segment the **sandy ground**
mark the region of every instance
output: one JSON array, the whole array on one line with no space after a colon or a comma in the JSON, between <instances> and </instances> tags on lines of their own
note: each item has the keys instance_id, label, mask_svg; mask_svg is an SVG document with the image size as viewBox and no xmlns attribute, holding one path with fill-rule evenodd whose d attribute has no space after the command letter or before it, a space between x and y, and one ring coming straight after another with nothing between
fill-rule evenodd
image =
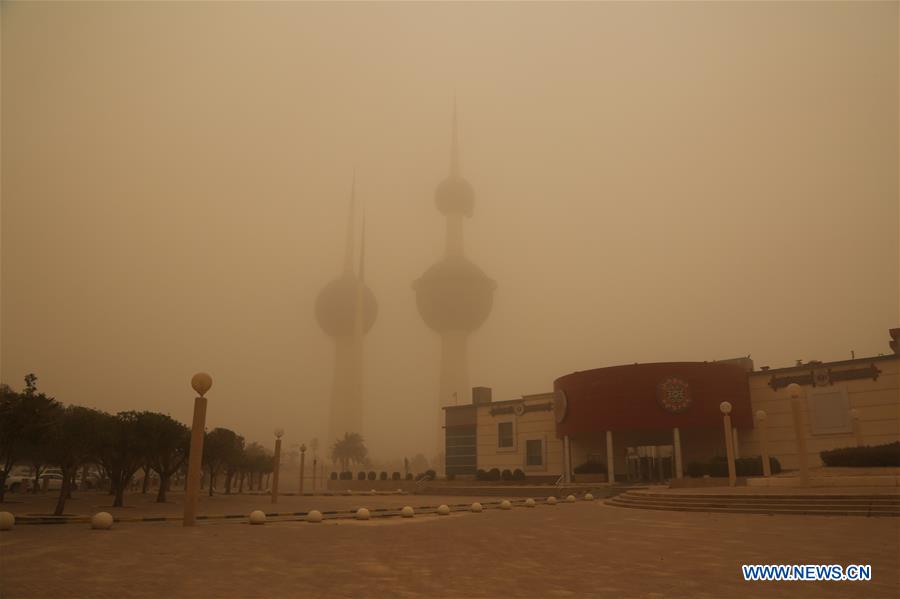
<instances>
[{"instance_id":1,"label":"sandy ground","mask_svg":"<svg viewBox=\"0 0 900 599\"><path fill-rule=\"evenodd\" d=\"M502 511L493 509L480 514L421 515L411 520L392 518L366 522L328 521L320 524L286 521L257 526L227 520L209 521L187 529L175 523L119 523L111 531L92 531L85 524L19 526L0 535L0 594L3 598L30 597L447 597L840 597L900 597L900 519L685 513L619 509L595 501ZM743 582L741 563L830 564L872 564L872 582Z\"/></svg>"}]
</instances>

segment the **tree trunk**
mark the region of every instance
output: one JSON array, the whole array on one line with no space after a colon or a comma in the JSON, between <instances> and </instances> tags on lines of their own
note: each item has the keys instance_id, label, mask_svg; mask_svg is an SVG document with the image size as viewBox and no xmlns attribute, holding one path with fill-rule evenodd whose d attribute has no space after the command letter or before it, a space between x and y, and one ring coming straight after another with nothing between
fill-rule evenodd
<instances>
[{"instance_id":1,"label":"tree trunk","mask_svg":"<svg viewBox=\"0 0 900 599\"><path fill-rule=\"evenodd\" d=\"M210 474L209 489L209 496L212 497L214 493L215 481L215 474L211 472Z\"/></svg>"},{"instance_id":2,"label":"tree trunk","mask_svg":"<svg viewBox=\"0 0 900 599\"><path fill-rule=\"evenodd\" d=\"M160 472L160 482L156 500L157 503L166 503L166 494L170 478L170 476Z\"/></svg>"},{"instance_id":3,"label":"tree trunk","mask_svg":"<svg viewBox=\"0 0 900 599\"><path fill-rule=\"evenodd\" d=\"M67 499L72 499L72 493L76 486L75 481L77 470L77 466L72 469L71 475L70 473L69 478L69 485L67 493Z\"/></svg>"},{"instance_id":4,"label":"tree trunk","mask_svg":"<svg viewBox=\"0 0 900 599\"><path fill-rule=\"evenodd\" d=\"M125 487L128 483L130 479L121 479L118 483L114 485L115 489L115 498L112 507L123 507L124 503L124 495Z\"/></svg>"},{"instance_id":5,"label":"tree trunk","mask_svg":"<svg viewBox=\"0 0 900 599\"><path fill-rule=\"evenodd\" d=\"M63 479L57 503L54 512L53 516L63 516L66 501L69 496L72 477L66 469L63 469Z\"/></svg>"},{"instance_id":6,"label":"tree trunk","mask_svg":"<svg viewBox=\"0 0 900 599\"><path fill-rule=\"evenodd\" d=\"M0 471L0 503L3 503L5 499L6 486L7 470L2 470L4 471Z\"/></svg>"},{"instance_id":7,"label":"tree trunk","mask_svg":"<svg viewBox=\"0 0 900 599\"><path fill-rule=\"evenodd\" d=\"M150 469L147 465L143 468L144 474L141 493L143 494L147 494L149 488L150 476Z\"/></svg>"},{"instance_id":8,"label":"tree trunk","mask_svg":"<svg viewBox=\"0 0 900 599\"><path fill-rule=\"evenodd\" d=\"M231 488L233 480L233 471L228 470L226 474L225 487L225 494L230 496L231 492Z\"/></svg>"},{"instance_id":9,"label":"tree trunk","mask_svg":"<svg viewBox=\"0 0 900 599\"><path fill-rule=\"evenodd\" d=\"M39 492L40 484L40 473L42 469L39 465L35 464L33 465L34 471L34 483L32 489L32 494L36 494Z\"/></svg>"}]
</instances>

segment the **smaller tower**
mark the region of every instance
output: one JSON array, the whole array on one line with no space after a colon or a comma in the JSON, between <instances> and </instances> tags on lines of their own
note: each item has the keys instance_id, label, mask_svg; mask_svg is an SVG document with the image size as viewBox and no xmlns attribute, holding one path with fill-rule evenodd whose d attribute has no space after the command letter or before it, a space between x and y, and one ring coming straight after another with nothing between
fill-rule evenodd
<instances>
[{"instance_id":1,"label":"smaller tower","mask_svg":"<svg viewBox=\"0 0 900 599\"><path fill-rule=\"evenodd\" d=\"M363 227L359 258L359 273L354 272L354 246L356 210L355 177L351 191L343 271L341 275L326 285L318 295L315 306L316 317L321 328L334 339L335 347L334 370L330 405L329 443L349 432L362 433L363 395L364 370L363 347L364 336L373 327L377 314L377 303L374 295L364 281L365 221Z\"/></svg>"}]
</instances>

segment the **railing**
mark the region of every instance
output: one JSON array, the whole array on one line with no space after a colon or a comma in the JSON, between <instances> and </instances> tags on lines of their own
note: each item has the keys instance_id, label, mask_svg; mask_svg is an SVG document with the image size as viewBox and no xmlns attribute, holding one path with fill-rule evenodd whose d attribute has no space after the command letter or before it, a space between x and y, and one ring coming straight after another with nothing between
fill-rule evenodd
<instances>
[{"instance_id":1,"label":"railing","mask_svg":"<svg viewBox=\"0 0 900 599\"><path fill-rule=\"evenodd\" d=\"M561 474L558 479L555 481L554 486L558 488L562 486L565 481L565 474Z\"/></svg>"}]
</instances>

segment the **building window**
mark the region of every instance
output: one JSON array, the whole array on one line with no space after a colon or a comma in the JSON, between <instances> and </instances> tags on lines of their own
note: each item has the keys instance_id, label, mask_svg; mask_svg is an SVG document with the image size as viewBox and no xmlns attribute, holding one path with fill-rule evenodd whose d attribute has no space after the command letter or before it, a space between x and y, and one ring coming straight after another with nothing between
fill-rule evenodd
<instances>
[{"instance_id":1,"label":"building window","mask_svg":"<svg viewBox=\"0 0 900 599\"><path fill-rule=\"evenodd\" d=\"M513 426L513 422L502 422L498 424L498 448L512 448L514 445Z\"/></svg>"},{"instance_id":2,"label":"building window","mask_svg":"<svg viewBox=\"0 0 900 599\"><path fill-rule=\"evenodd\" d=\"M543 444L541 440L526 440L526 466L543 466Z\"/></svg>"}]
</instances>

